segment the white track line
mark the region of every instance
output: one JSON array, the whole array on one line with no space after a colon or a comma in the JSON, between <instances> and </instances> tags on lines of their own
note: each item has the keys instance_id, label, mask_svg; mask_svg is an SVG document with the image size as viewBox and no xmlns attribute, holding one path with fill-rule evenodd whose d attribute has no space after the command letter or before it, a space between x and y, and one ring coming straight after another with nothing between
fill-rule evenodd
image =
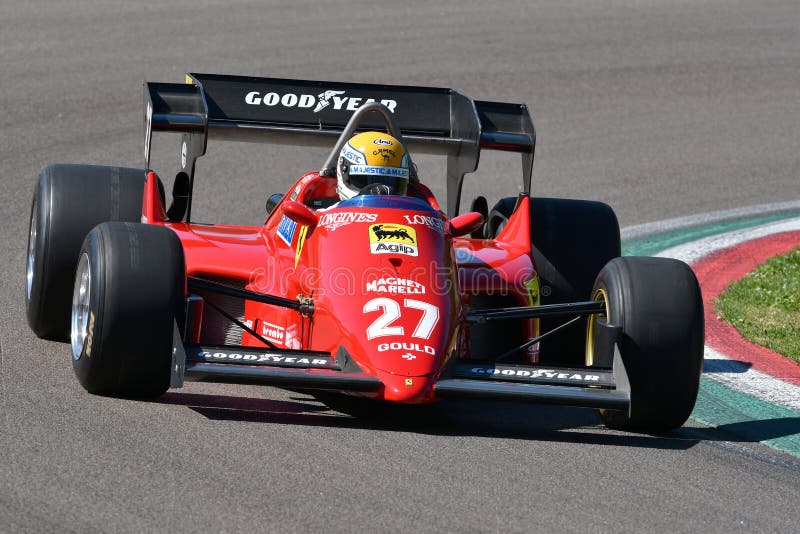
<instances>
[{"instance_id":1,"label":"white track line","mask_svg":"<svg viewBox=\"0 0 800 534\"><path fill-rule=\"evenodd\" d=\"M733 247L742 243L777 233L800 230L800 217L749 228L741 229L721 234L710 236L694 241L666 249L660 252L655 256L676 258L690 264L694 263L704 257L716 252Z\"/></svg>"},{"instance_id":2,"label":"white track line","mask_svg":"<svg viewBox=\"0 0 800 534\"><path fill-rule=\"evenodd\" d=\"M795 210L800 210L800 200L794 201L758 205L727 210L711 212L704 214L680 217L657 222L625 227L621 232L621 236L624 241L659 233L706 224L723 221Z\"/></svg>"},{"instance_id":3,"label":"white track line","mask_svg":"<svg viewBox=\"0 0 800 534\"><path fill-rule=\"evenodd\" d=\"M750 395L765 401L795 410L800 411L800 387L788 383L762 372L748 368L746 364L731 359L706 345L704 355L705 360L703 376L722 384L730 388Z\"/></svg>"}]
</instances>

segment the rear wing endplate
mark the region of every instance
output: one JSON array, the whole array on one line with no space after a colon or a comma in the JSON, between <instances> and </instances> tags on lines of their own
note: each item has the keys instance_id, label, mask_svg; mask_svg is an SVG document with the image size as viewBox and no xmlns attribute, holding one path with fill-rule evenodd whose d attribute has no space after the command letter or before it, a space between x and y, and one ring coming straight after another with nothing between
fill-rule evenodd
<instances>
[{"instance_id":1,"label":"rear wing endplate","mask_svg":"<svg viewBox=\"0 0 800 534\"><path fill-rule=\"evenodd\" d=\"M409 86L345 83L190 73L184 84L144 82L145 111L145 168L150 169L150 150L153 131L182 133L181 164L192 184L196 159L205 154L209 139L215 139L330 147L335 143L354 111L367 102L381 102L391 111L411 152L447 155L447 208L450 216L457 215L464 175L477 169L481 148L521 153L522 162L523 191L530 191L536 136L530 113L524 104L476 101L452 89ZM364 127L383 128L384 123L377 117L365 119Z\"/></svg>"}]
</instances>

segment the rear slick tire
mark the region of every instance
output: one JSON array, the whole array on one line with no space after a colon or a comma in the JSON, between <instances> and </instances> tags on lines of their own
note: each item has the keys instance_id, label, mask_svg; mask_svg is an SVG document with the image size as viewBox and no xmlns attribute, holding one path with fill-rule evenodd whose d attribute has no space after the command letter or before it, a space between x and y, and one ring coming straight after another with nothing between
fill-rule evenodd
<instances>
[{"instance_id":1,"label":"rear slick tire","mask_svg":"<svg viewBox=\"0 0 800 534\"><path fill-rule=\"evenodd\" d=\"M590 293L597 275L607 262L621 254L620 233L616 215L610 206L601 202L585 200L531 197L531 235L532 255L539 277L541 304L554 304L584 301ZM541 342L541 363L565 366L581 366L585 364L585 341L586 321L582 320L554 334ZM517 198L500 199L490 212L487 224L488 238L496 237L512 215ZM540 318L541 332L548 332L565 323L565 318Z\"/></svg>"},{"instance_id":2,"label":"rear slick tire","mask_svg":"<svg viewBox=\"0 0 800 534\"><path fill-rule=\"evenodd\" d=\"M682 425L692 412L698 392L703 361L704 341L704 327L703 306L699 285L691 267L675 259L642 257L621 257L610 261L599 273L593 291L593 299L606 302L609 324L622 327L618 345L630 385L631 405L629 413L600 410L600 415L606 426L615 429L656 433L668 431Z\"/></svg>"},{"instance_id":3,"label":"rear slick tire","mask_svg":"<svg viewBox=\"0 0 800 534\"><path fill-rule=\"evenodd\" d=\"M185 280L184 250L177 235L168 228L131 223L110 222L98 225L87 235L79 255L71 308L71 346L74 372L83 387L90 393L113 396L146 398L159 396L169 388L174 327L182 321Z\"/></svg>"},{"instance_id":4,"label":"rear slick tire","mask_svg":"<svg viewBox=\"0 0 800 534\"><path fill-rule=\"evenodd\" d=\"M68 341L70 332L70 302L78 255L85 237L94 226L104 221L140 221L145 177L145 171L141 169L88 165L56 164L42 170L34 192L31 208L28 245L25 301L28 324L38 337L58 341Z\"/></svg>"}]
</instances>

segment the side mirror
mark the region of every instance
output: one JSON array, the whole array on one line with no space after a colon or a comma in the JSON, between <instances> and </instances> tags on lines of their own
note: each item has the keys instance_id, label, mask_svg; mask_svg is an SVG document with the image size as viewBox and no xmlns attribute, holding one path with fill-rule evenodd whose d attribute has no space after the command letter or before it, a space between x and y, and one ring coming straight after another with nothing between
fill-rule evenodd
<instances>
[{"instance_id":1,"label":"side mirror","mask_svg":"<svg viewBox=\"0 0 800 534\"><path fill-rule=\"evenodd\" d=\"M283 194L273 194L268 197L265 207L267 214L270 214L274 209L283 197Z\"/></svg>"},{"instance_id":2,"label":"side mirror","mask_svg":"<svg viewBox=\"0 0 800 534\"><path fill-rule=\"evenodd\" d=\"M484 221L488 220L488 204L487 199L483 196L478 196L473 199L470 211L479 213L484 217ZM484 229L482 225L471 232L470 235L473 238L484 238Z\"/></svg>"},{"instance_id":3,"label":"side mirror","mask_svg":"<svg viewBox=\"0 0 800 534\"><path fill-rule=\"evenodd\" d=\"M282 205L282 210L287 217L299 224L314 228L318 222L318 217L315 211L303 204L293 200L287 200Z\"/></svg>"},{"instance_id":4,"label":"side mirror","mask_svg":"<svg viewBox=\"0 0 800 534\"><path fill-rule=\"evenodd\" d=\"M475 212L469 212L450 219L447 226L447 233L453 237L459 237L471 233L481 227L484 222L484 218L482 214Z\"/></svg>"}]
</instances>

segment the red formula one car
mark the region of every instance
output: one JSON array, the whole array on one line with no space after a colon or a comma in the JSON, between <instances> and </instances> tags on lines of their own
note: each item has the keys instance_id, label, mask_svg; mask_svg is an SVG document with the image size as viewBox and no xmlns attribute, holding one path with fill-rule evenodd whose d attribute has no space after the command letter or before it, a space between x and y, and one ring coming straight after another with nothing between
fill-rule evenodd
<instances>
[{"instance_id":1,"label":"red formula one car","mask_svg":"<svg viewBox=\"0 0 800 534\"><path fill-rule=\"evenodd\" d=\"M598 202L529 197L535 140L532 118L523 104L476 101L449 89L190 74L185 84L145 83L145 169L56 164L43 169L33 197L28 251L26 299L28 323L39 337L70 342L74 371L86 391L103 395L153 397L188 380L257 383L406 404L426 404L448 397L518 400L595 408L609 427L659 431L681 426L692 410L698 389L704 339L702 304L696 279L687 265L668 259L620 257L619 227L611 207ZM195 164L213 138L330 146L332 151L320 170L304 174L286 194L269 196L265 224L245 227L193 223L190 216ZM410 151L447 155L447 214L409 165L411 176L405 195L365 193L342 200L337 193L336 160L355 132L388 131ZM522 154L523 194L498 200L490 211L485 197L476 198L469 213L457 215L464 175L476 170L481 148ZM153 132L180 132L182 168L176 177L169 205L149 157Z\"/></svg>"}]
</instances>

